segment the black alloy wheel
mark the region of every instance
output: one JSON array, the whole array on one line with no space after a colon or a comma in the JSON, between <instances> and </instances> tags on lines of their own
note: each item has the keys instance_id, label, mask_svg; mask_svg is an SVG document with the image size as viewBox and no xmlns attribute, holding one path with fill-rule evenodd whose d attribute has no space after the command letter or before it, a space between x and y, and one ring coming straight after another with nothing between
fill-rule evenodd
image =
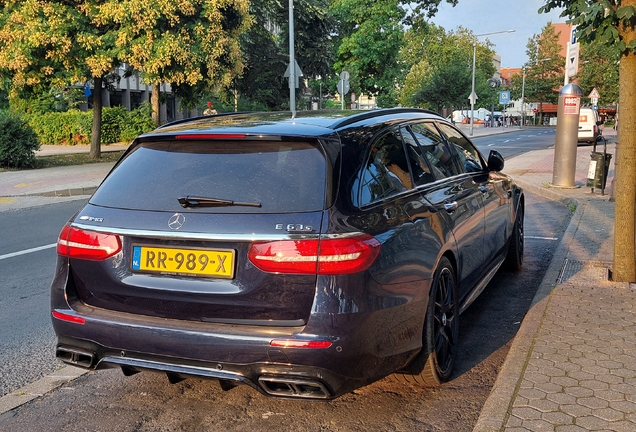
<instances>
[{"instance_id":1,"label":"black alloy wheel","mask_svg":"<svg viewBox=\"0 0 636 432\"><path fill-rule=\"evenodd\" d=\"M458 318L459 314L459 308L457 300L457 289L453 267L447 257L442 257L434 275L424 325L422 350L402 373L395 374L396 377L430 386L439 385L446 381L450 378L456 358L459 324Z\"/></svg>"},{"instance_id":2,"label":"black alloy wheel","mask_svg":"<svg viewBox=\"0 0 636 432\"><path fill-rule=\"evenodd\" d=\"M522 269L524 248L524 210L523 203L520 203L515 220L512 234L510 239L508 251L505 263L508 269L517 271Z\"/></svg>"}]
</instances>

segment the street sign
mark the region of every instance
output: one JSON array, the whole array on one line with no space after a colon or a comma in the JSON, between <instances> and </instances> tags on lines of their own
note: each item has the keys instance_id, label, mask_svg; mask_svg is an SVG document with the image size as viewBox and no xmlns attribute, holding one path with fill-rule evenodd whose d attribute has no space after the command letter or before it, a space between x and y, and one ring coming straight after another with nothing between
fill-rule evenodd
<instances>
[{"instance_id":1,"label":"street sign","mask_svg":"<svg viewBox=\"0 0 636 432\"><path fill-rule=\"evenodd\" d=\"M340 79L344 81L348 81L350 78L350 73L347 71L342 71L340 74Z\"/></svg>"},{"instance_id":2,"label":"street sign","mask_svg":"<svg viewBox=\"0 0 636 432\"><path fill-rule=\"evenodd\" d=\"M570 78L574 76L578 73L579 55L579 43L569 44L568 50L568 54L566 62L567 74Z\"/></svg>"},{"instance_id":3,"label":"street sign","mask_svg":"<svg viewBox=\"0 0 636 432\"><path fill-rule=\"evenodd\" d=\"M576 28L577 27L572 27L571 34L571 38L570 42L571 44L575 44L577 43Z\"/></svg>"},{"instance_id":4,"label":"street sign","mask_svg":"<svg viewBox=\"0 0 636 432\"><path fill-rule=\"evenodd\" d=\"M509 104L510 102L510 91L502 91L500 92L499 93L499 103L505 105Z\"/></svg>"},{"instance_id":5,"label":"street sign","mask_svg":"<svg viewBox=\"0 0 636 432\"><path fill-rule=\"evenodd\" d=\"M473 105L475 104L478 97L474 91L473 91L469 97L469 102Z\"/></svg>"},{"instance_id":6,"label":"street sign","mask_svg":"<svg viewBox=\"0 0 636 432\"><path fill-rule=\"evenodd\" d=\"M587 96L592 99L596 98L596 99L600 98L600 95L597 89L595 88L593 88L593 89L589 95Z\"/></svg>"},{"instance_id":7,"label":"street sign","mask_svg":"<svg viewBox=\"0 0 636 432\"><path fill-rule=\"evenodd\" d=\"M348 93L350 89L350 85L348 80L342 81L344 80L340 80L337 85L337 89L339 93L343 95Z\"/></svg>"},{"instance_id":8,"label":"street sign","mask_svg":"<svg viewBox=\"0 0 636 432\"><path fill-rule=\"evenodd\" d=\"M594 105L598 104L598 98L591 98L591 103Z\"/></svg>"},{"instance_id":9,"label":"street sign","mask_svg":"<svg viewBox=\"0 0 636 432\"><path fill-rule=\"evenodd\" d=\"M303 73L295 59L294 58L294 63L295 67L294 72L295 84L294 82L295 88L299 88L299 77L304 75L303 74ZM291 63L289 63L284 75L285 78L290 78L291 70Z\"/></svg>"},{"instance_id":10,"label":"street sign","mask_svg":"<svg viewBox=\"0 0 636 432\"><path fill-rule=\"evenodd\" d=\"M593 110L597 111L598 109L598 105L594 104L596 105L593 105Z\"/></svg>"}]
</instances>

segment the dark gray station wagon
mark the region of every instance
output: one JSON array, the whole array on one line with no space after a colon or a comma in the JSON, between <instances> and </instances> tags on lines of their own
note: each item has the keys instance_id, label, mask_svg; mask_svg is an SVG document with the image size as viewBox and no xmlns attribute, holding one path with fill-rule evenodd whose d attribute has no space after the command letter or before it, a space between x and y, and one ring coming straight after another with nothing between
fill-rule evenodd
<instances>
[{"instance_id":1,"label":"dark gray station wagon","mask_svg":"<svg viewBox=\"0 0 636 432\"><path fill-rule=\"evenodd\" d=\"M516 270L522 266L524 194L502 171L504 158L493 150L487 160L460 131L434 113L413 109L390 109L367 112L306 112L291 120L288 113L268 113L220 115L173 123L137 138L87 203L61 231L57 249L59 257L51 291L52 322L58 338L56 354L64 362L90 369L120 367L126 376L145 370L165 372L172 384L190 376L217 379L225 390L243 383L267 395L290 398L330 399L393 373L427 384L438 384L450 378L457 351L459 314L475 299L503 263Z\"/></svg>"}]
</instances>

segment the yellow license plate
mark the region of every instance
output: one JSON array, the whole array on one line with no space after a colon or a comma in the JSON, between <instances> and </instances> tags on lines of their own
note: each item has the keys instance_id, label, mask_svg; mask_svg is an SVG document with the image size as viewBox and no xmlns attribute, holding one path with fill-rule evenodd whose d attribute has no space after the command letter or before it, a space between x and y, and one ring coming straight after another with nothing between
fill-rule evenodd
<instances>
[{"instance_id":1,"label":"yellow license plate","mask_svg":"<svg viewBox=\"0 0 636 432\"><path fill-rule=\"evenodd\" d=\"M133 271L179 274L209 277L226 278L230 279L234 277L234 250L220 250L186 249L154 247L134 245L131 267Z\"/></svg>"}]
</instances>

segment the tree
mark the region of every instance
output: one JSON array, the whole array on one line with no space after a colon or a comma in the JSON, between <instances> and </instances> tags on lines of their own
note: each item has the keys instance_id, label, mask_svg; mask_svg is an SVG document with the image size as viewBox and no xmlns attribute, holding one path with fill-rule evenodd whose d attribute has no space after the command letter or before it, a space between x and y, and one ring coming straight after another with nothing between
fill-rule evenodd
<instances>
[{"instance_id":1,"label":"tree","mask_svg":"<svg viewBox=\"0 0 636 432\"><path fill-rule=\"evenodd\" d=\"M579 64L583 65L579 70L578 79L578 83L584 90L584 99L590 102L586 97L593 88L597 88L601 96L601 105L614 105L618 102L619 76L618 72L619 66L618 62L620 55L615 46L604 44L597 41L593 41L588 43L581 43L580 49L581 49Z\"/></svg>"},{"instance_id":2,"label":"tree","mask_svg":"<svg viewBox=\"0 0 636 432\"><path fill-rule=\"evenodd\" d=\"M393 95L399 80L401 70L399 54L403 36L403 27L401 23L406 15L405 11L400 7L397 0L335 0L331 9L338 21L339 39L337 50L337 61L334 67L337 71L348 70L351 74L352 89L375 96L382 96Z\"/></svg>"},{"instance_id":3,"label":"tree","mask_svg":"<svg viewBox=\"0 0 636 432\"><path fill-rule=\"evenodd\" d=\"M619 77L619 117L618 131L620 142L620 150L617 155L617 166L615 198L615 223L614 260L612 276L615 281L628 282L636 282L636 99L636 15L636 0L605 0L601 1L583 0L546 0L545 4L539 11L549 11L555 8L565 8L561 16L568 16L571 23L577 26L577 37L582 41L590 42L595 41L615 47L620 54Z\"/></svg>"},{"instance_id":4,"label":"tree","mask_svg":"<svg viewBox=\"0 0 636 432\"><path fill-rule=\"evenodd\" d=\"M289 100L288 80L283 75L289 63L289 50L288 29L289 11L287 2L262 0L252 0L249 10L254 19L254 24L240 38L240 45L244 58L245 67L242 73L222 95L225 100L233 99L240 94L242 100L249 100L252 105L270 110L288 108ZM303 79L308 79L309 83L323 81L323 92L327 90L326 82L333 74L333 65L335 60L332 36L334 32L334 19L329 10L329 2L325 0L294 0L294 33L296 60L304 74Z\"/></svg>"},{"instance_id":5,"label":"tree","mask_svg":"<svg viewBox=\"0 0 636 432\"><path fill-rule=\"evenodd\" d=\"M524 66L526 71L525 92L525 99L530 102L535 102L539 103L539 124L542 124L543 102L554 104L558 102L558 92L563 83L565 58L560 54L561 46L558 41L559 36L550 22L543 29L541 33L532 37L528 40L526 52L528 56L529 60Z\"/></svg>"},{"instance_id":6,"label":"tree","mask_svg":"<svg viewBox=\"0 0 636 432\"><path fill-rule=\"evenodd\" d=\"M36 0L5 0L0 11L0 74L11 79L11 90L14 94L20 90L27 90L43 93L52 85L60 87L93 81L93 121L90 157L99 158L101 154L100 148L101 132L101 91L104 78L118 64L117 53L114 43L116 37L112 28L101 28L93 23L90 11L100 6L101 2L94 0L79 2Z\"/></svg>"},{"instance_id":7,"label":"tree","mask_svg":"<svg viewBox=\"0 0 636 432\"><path fill-rule=\"evenodd\" d=\"M102 28L116 28L115 44L119 60L128 64L141 73L143 80L153 84L151 101L156 124L158 124L159 102L159 87L161 83L170 83L176 86L196 86L202 82L211 87L230 86L243 69L243 61L238 38L251 24L247 0L185 0L177 2L165 0L105 0L100 6L92 10L93 22Z\"/></svg>"},{"instance_id":8,"label":"tree","mask_svg":"<svg viewBox=\"0 0 636 432\"><path fill-rule=\"evenodd\" d=\"M401 52L405 65L409 68L399 101L404 105L432 106L439 111L443 107L457 107L467 104L472 85L472 63L474 34L466 29L460 27L457 31L447 32L442 28L418 18L405 35L405 42ZM492 61L494 54L488 43L479 41L477 45L476 58L476 93L482 96L477 105L487 106L490 99L488 95L492 92L487 88L487 79L491 77L495 71Z\"/></svg>"}]
</instances>

